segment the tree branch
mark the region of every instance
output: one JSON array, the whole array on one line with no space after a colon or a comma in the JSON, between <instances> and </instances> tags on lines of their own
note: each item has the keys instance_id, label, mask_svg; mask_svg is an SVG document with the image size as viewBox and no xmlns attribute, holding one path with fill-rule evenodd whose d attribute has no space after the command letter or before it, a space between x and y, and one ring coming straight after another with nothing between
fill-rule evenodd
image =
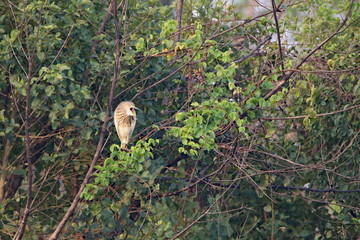
<instances>
[{"instance_id":1,"label":"tree branch","mask_svg":"<svg viewBox=\"0 0 360 240\"><path fill-rule=\"evenodd\" d=\"M178 0L177 3L176 16L176 20L178 23L177 28L178 30L175 37L175 41L178 42L180 41L181 31L180 32L181 28L182 24L181 25L182 18L183 2L183 0Z\"/></svg>"},{"instance_id":2,"label":"tree branch","mask_svg":"<svg viewBox=\"0 0 360 240\"><path fill-rule=\"evenodd\" d=\"M49 239L52 240L58 239L58 237L65 226L68 220L75 210L80 199L81 194L85 187L88 183L93 174L94 167L95 167L99 159L104 142L105 137L107 130L107 125L110 119L112 102L113 102L115 86L118 76L119 67L120 63L120 35L119 22L117 16L117 7L116 0L113 0L112 6L113 6L114 19L116 38L116 51L114 71L111 87L109 94L109 99L105 119L103 123L101 128L101 132L99 140L94 157L89 168L84 180L81 185L73 201L65 215L55 230L52 234Z\"/></svg>"},{"instance_id":3,"label":"tree branch","mask_svg":"<svg viewBox=\"0 0 360 240\"><path fill-rule=\"evenodd\" d=\"M311 56L324 45L333 38L333 37L341 32L341 30L348 20L353 8L355 0L352 0L350 6L349 10L347 13L345 18L334 32L320 43L305 56L290 72L285 75L281 81L277 84L275 88L270 91L264 98L266 100L279 91L284 84L288 82L288 81L291 77L296 71L298 69L305 63L310 56Z\"/></svg>"},{"instance_id":4,"label":"tree branch","mask_svg":"<svg viewBox=\"0 0 360 240\"><path fill-rule=\"evenodd\" d=\"M27 48L29 53L28 56L28 67L27 78L26 95L25 118L25 138L26 158L28 166L28 180L27 199L23 217L14 239L18 240L22 239L29 215L30 215L30 211L32 199L32 194L33 174L33 164L31 160L30 143L30 132L29 134L30 126L30 105L31 83L33 67L33 57L30 53L30 48L28 32L27 25L27 21L25 25L26 27L26 34Z\"/></svg>"},{"instance_id":5,"label":"tree branch","mask_svg":"<svg viewBox=\"0 0 360 240\"><path fill-rule=\"evenodd\" d=\"M111 13L113 8L113 4L115 4L117 3L113 1L112 0L108 7L105 15L101 23L100 27L101 28L97 31L96 36L99 36L102 32L103 34L107 23L109 20L111 16ZM100 42L100 40L94 40L92 45L91 52L93 54L97 53L96 52L96 49L98 45Z\"/></svg>"},{"instance_id":6,"label":"tree branch","mask_svg":"<svg viewBox=\"0 0 360 240\"><path fill-rule=\"evenodd\" d=\"M300 119L304 118L311 117L311 115L301 115L299 116L280 117L260 117L260 119L267 120L285 120L296 119ZM359 108L360 106L360 105L356 105L351 107L350 107L346 109L341 110L328 113L316 114L314 117L314 118L319 117L334 115L340 113L354 109Z\"/></svg>"},{"instance_id":7,"label":"tree branch","mask_svg":"<svg viewBox=\"0 0 360 240\"><path fill-rule=\"evenodd\" d=\"M318 189L303 187L284 186L280 185L271 185L266 187L267 189L271 189L275 190L279 189L292 190L298 190L312 192L316 192L325 193L329 192L340 193L349 193L360 192L360 189L342 190L337 189L333 188L327 189Z\"/></svg>"},{"instance_id":8,"label":"tree branch","mask_svg":"<svg viewBox=\"0 0 360 240\"><path fill-rule=\"evenodd\" d=\"M278 6L276 6L275 0L272 0L273 13L276 27L277 35L278 44L280 57L281 61L281 68L283 76L286 74L283 72L285 68L284 66L284 62L282 49L281 42L280 31L277 16Z\"/></svg>"},{"instance_id":9,"label":"tree branch","mask_svg":"<svg viewBox=\"0 0 360 240\"><path fill-rule=\"evenodd\" d=\"M236 182L232 182L228 187L228 188L221 193L221 194L201 215L192 222L179 232L173 237L170 239L174 240L178 238L182 235L187 231L202 218L207 215L210 211L219 201L225 194L226 192L232 188L232 185Z\"/></svg>"},{"instance_id":10,"label":"tree branch","mask_svg":"<svg viewBox=\"0 0 360 240\"><path fill-rule=\"evenodd\" d=\"M236 64L237 64L242 62L254 55L255 53L256 52L271 39L272 35L271 33L268 37L267 37L254 48L249 54L238 59L236 59L232 62ZM232 64L228 64L224 67L226 68L230 66Z\"/></svg>"}]
</instances>

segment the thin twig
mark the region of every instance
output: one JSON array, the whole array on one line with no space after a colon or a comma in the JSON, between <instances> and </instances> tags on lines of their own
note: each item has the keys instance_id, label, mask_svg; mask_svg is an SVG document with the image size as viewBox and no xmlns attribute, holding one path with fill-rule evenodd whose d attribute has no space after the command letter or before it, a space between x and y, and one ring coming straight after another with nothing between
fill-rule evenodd
<instances>
[{"instance_id":1,"label":"thin twig","mask_svg":"<svg viewBox=\"0 0 360 240\"><path fill-rule=\"evenodd\" d=\"M313 192L317 192L324 193L328 192L341 193L349 193L360 192L360 189L342 190L337 189L333 188L327 189L318 189L303 187L284 186L275 185L274 185L267 186L267 189L271 189L275 190L279 189L292 190L297 190Z\"/></svg>"},{"instance_id":2,"label":"thin twig","mask_svg":"<svg viewBox=\"0 0 360 240\"><path fill-rule=\"evenodd\" d=\"M132 100L136 98L138 96L144 93L148 90L165 81L177 73L189 64L195 57L200 50L204 43L204 40L202 43L193 55L194 56L191 56L189 60L182 65L177 69L165 77L149 86L144 89L136 94L132 99ZM183 57L185 55L184 53Z\"/></svg>"},{"instance_id":3,"label":"thin twig","mask_svg":"<svg viewBox=\"0 0 360 240\"><path fill-rule=\"evenodd\" d=\"M218 203L228 190L232 188L232 185L236 182L232 182L228 187L228 188L221 193L221 194L201 215L192 222L179 232L173 237L170 239L174 240L178 238L182 235L187 231L202 218L208 214L209 214L210 210Z\"/></svg>"},{"instance_id":4,"label":"thin twig","mask_svg":"<svg viewBox=\"0 0 360 240\"><path fill-rule=\"evenodd\" d=\"M311 117L311 115L301 115L299 116L280 117L260 117L260 119L267 120L284 120L297 119L301 119L309 117ZM321 117L333 115L344 112L354 109L359 108L360 106L360 105L357 105L350 107L346 109L341 110L328 113L316 114L314 117L314 118L319 117Z\"/></svg>"},{"instance_id":5,"label":"thin twig","mask_svg":"<svg viewBox=\"0 0 360 240\"><path fill-rule=\"evenodd\" d=\"M74 144L71 150L69 155L66 160L64 165L60 171L57 175L57 176L54 183L53 184L50 189L37 204L30 209L30 212L32 212L34 211L45 202L53 191L55 187L60 179L63 172L68 166L68 163L71 158L72 158L73 154L74 151L77 146L78 148L79 142L79 141L75 144ZM32 205L34 203L33 201Z\"/></svg>"},{"instance_id":6,"label":"thin twig","mask_svg":"<svg viewBox=\"0 0 360 240\"><path fill-rule=\"evenodd\" d=\"M256 52L265 44L269 41L270 41L270 40L272 36L272 34L271 34L267 37L258 45L247 55L233 61L236 64L240 63L244 61L254 55L255 53ZM228 65L224 67L226 68L231 65L229 63Z\"/></svg>"}]
</instances>

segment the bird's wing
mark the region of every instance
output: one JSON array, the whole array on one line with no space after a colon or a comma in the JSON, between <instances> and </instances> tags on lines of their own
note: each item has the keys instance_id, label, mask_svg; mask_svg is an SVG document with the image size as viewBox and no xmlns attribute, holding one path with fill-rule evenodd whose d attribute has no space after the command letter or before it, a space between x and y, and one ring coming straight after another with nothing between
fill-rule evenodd
<instances>
[{"instance_id":1,"label":"bird's wing","mask_svg":"<svg viewBox=\"0 0 360 240\"><path fill-rule=\"evenodd\" d=\"M119 122L118 124L119 120L114 118L114 123L118 137L120 138L119 127L118 128Z\"/></svg>"},{"instance_id":2,"label":"bird's wing","mask_svg":"<svg viewBox=\"0 0 360 240\"><path fill-rule=\"evenodd\" d=\"M130 129L131 127L130 131L130 135L129 139L130 139L133 133L136 123L136 118L134 118L132 124L131 122L131 126Z\"/></svg>"}]
</instances>

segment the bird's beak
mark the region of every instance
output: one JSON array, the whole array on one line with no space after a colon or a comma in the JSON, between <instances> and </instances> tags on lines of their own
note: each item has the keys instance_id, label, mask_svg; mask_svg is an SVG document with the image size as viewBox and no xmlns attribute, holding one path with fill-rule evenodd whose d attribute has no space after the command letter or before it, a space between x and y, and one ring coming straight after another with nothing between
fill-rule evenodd
<instances>
[{"instance_id":1,"label":"bird's beak","mask_svg":"<svg viewBox=\"0 0 360 240\"><path fill-rule=\"evenodd\" d=\"M142 112L142 110L136 107L134 107L135 109Z\"/></svg>"}]
</instances>

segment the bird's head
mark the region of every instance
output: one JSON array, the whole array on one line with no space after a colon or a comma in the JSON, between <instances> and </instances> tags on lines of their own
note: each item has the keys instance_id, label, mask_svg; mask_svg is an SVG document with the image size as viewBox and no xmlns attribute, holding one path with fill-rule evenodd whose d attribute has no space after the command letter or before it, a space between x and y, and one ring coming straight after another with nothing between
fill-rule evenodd
<instances>
[{"instance_id":1,"label":"bird's head","mask_svg":"<svg viewBox=\"0 0 360 240\"><path fill-rule=\"evenodd\" d=\"M133 102L127 101L121 103L122 107L125 111L128 116L131 116L136 117L136 109L138 109Z\"/></svg>"}]
</instances>

